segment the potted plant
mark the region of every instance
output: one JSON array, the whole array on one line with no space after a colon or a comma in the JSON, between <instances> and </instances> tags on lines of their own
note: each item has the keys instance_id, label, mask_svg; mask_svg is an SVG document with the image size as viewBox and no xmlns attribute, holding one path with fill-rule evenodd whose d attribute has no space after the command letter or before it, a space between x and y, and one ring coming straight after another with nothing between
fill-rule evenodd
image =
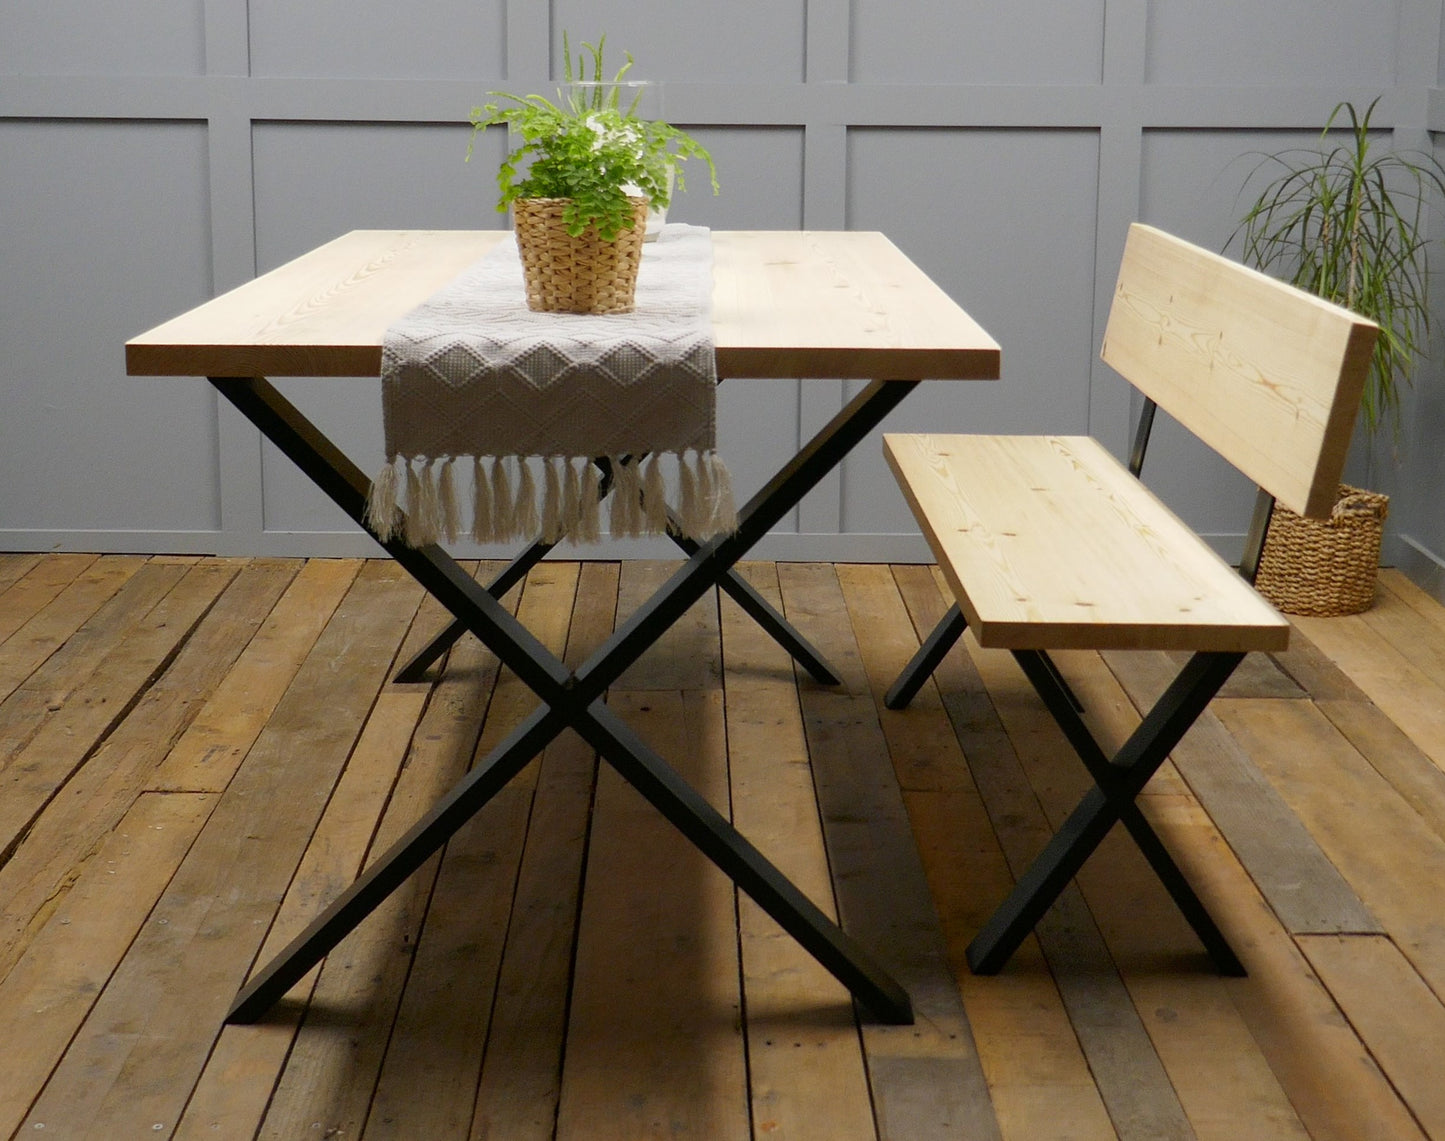
<instances>
[{"instance_id":1,"label":"potted plant","mask_svg":"<svg viewBox=\"0 0 1445 1141\"><path fill-rule=\"evenodd\" d=\"M1229 241L1240 240L1243 261L1378 322L1381 329L1362 398L1361 413L1367 440L1373 440L1386 424L1397 437L1401 389L1409 384L1416 359L1425 352L1429 334L1427 239L1424 208L1430 200L1445 201L1445 170L1432 156L1373 150L1369 127L1378 99L1361 113L1349 102L1338 103L1327 120L1318 147L1265 155L1245 183L1260 175L1268 178ZM1331 520L1309 520L1276 505L1257 579L1258 588L1283 611L1306 614L1349 614L1367 609L1373 600L1387 496L1343 485ZM1349 129L1330 137L1345 117Z\"/></svg>"},{"instance_id":2,"label":"potted plant","mask_svg":"<svg viewBox=\"0 0 1445 1141\"><path fill-rule=\"evenodd\" d=\"M682 131L660 120L638 117L636 100L622 105L623 78L633 65L632 56L610 81L603 78L604 35L595 45L584 43L575 64L564 32L564 74L568 88L585 80L586 91L559 92L556 101L534 94L523 96L492 92L500 100L472 110L473 136L490 126L507 124L521 140L500 165L498 211L512 210L530 308L544 311L623 312L631 309L649 205L665 210L674 188L686 188L677 163L694 157L706 162L716 194L716 172L709 152Z\"/></svg>"}]
</instances>

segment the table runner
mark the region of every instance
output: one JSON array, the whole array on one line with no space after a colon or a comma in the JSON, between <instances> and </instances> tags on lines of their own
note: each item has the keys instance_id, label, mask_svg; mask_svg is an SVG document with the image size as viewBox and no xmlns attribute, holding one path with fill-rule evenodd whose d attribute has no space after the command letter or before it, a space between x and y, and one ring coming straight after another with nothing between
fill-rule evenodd
<instances>
[{"instance_id":1,"label":"table runner","mask_svg":"<svg viewBox=\"0 0 1445 1141\"><path fill-rule=\"evenodd\" d=\"M716 450L716 366L711 321L711 237L706 228L672 224L644 248L633 313L608 315L537 313L527 309L520 264L512 235L388 330L383 339L382 382L387 462L373 481L366 518L379 537L418 546L455 537L463 528L454 465L471 459L471 537L482 543L527 538L597 540L605 479L611 479L609 530L614 537L664 533L668 502L673 503L677 527L699 540L736 528L730 477Z\"/></svg>"}]
</instances>

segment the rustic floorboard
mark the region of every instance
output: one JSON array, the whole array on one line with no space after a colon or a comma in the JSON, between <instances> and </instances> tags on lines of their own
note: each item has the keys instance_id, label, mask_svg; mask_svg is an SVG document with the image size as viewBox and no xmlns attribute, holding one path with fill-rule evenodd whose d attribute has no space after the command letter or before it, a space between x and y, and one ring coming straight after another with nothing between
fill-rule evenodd
<instances>
[{"instance_id":1,"label":"rustic floorboard","mask_svg":"<svg viewBox=\"0 0 1445 1141\"><path fill-rule=\"evenodd\" d=\"M917 1021L913 1027L864 1024L863 1035L881 1137L940 1139L998 1137L998 1129L969 1020L950 973L947 951L890 756L886 721L882 725L855 629L860 618L849 601L849 568L787 563L779 568L788 615L807 629L843 682L834 689L805 680L799 682L824 827L843 926L882 956L911 995Z\"/></svg>"},{"instance_id":2,"label":"rustic floorboard","mask_svg":"<svg viewBox=\"0 0 1445 1141\"><path fill-rule=\"evenodd\" d=\"M474 1110L470 1137L546 1141L554 1135L559 1102L577 920L597 776L596 756L577 734L567 731L545 749L537 773L536 794L518 878ZM581 566L564 661L574 669L611 633L617 606L619 570L618 564L592 563Z\"/></svg>"},{"instance_id":3,"label":"rustic floorboard","mask_svg":"<svg viewBox=\"0 0 1445 1141\"><path fill-rule=\"evenodd\" d=\"M395 684L391 673L446 620L439 607L387 562L0 555L0 1137L336 1137L530 1141L624 1137L915 1139L950 1138L1445 1139L1445 935L1439 906L1445 851L1445 609L1394 572L1383 574L1376 608L1357 618L1300 620L1289 652L1253 657L1141 797L1141 806L1249 968L1248 979L1219 979L1130 841L1116 829L1000 976L971 975L965 945L1088 783L1012 661L963 639L906 711L883 710L882 693L947 603L934 568L752 563L742 572L824 652L843 684L816 685L729 600L708 596L618 680L607 701L796 882L905 980L920 1016L915 1027L882 1027L572 733L562 735L256 1026L221 1026L234 990L537 703L525 686L468 636L420 684ZM575 668L678 564L544 562L505 601L543 641ZM1058 655L1101 743L1121 741L1173 664L1159 655Z\"/></svg>"},{"instance_id":4,"label":"rustic floorboard","mask_svg":"<svg viewBox=\"0 0 1445 1141\"><path fill-rule=\"evenodd\" d=\"M866 1061L846 991L765 913L744 896L738 903L753 1113L760 1134L785 1138L819 1136L845 1141L876 1138L870 1109ZM836 912L802 715L788 655L729 599L722 608L728 738L734 824L831 918ZM745 568L753 586L777 608L783 604L775 566L763 565Z\"/></svg>"}]
</instances>

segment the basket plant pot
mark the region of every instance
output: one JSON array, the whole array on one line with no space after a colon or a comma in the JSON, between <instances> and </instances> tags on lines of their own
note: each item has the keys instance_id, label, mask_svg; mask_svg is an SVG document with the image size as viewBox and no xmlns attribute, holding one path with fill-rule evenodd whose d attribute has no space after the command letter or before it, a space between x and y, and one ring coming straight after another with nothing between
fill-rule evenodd
<instances>
[{"instance_id":1,"label":"basket plant pot","mask_svg":"<svg viewBox=\"0 0 1445 1141\"><path fill-rule=\"evenodd\" d=\"M1341 484L1330 519L1308 519L1278 504L1274 508L1255 586L1277 608L1286 613L1315 616L1338 616L1359 613L1373 605L1384 523L1388 509L1388 496Z\"/></svg>"},{"instance_id":2,"label":"basket plant pot","mask_svg":"<svg viewBox=\"0 0 1445 1141\"><path fill-rule=\"evenodd\" d=\"M647 198L631 197L634 208L633 225L621 231L613 241L602 240L594 224L575 237L568 232L562 216L569 198L520 198L512 203L516 238L523 271L528 307L535 311L579 313L620 313L632 311L648 211Z\"/></svg>"}]
</instances>

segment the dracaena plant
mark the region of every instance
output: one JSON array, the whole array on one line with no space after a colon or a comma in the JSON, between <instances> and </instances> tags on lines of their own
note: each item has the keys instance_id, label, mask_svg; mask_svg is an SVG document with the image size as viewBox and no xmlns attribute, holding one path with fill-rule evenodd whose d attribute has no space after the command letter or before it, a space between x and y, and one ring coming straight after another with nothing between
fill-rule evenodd
<instances>
[{"instance_id":1,"label":"dracaena plant","mask_svg":"<svg viewBox=\"0 0 1445 1141\"><path fill-rule=\"evenodd\" d=\"M1361 113L1349 101L1338 104L1329 116L1317 149L1298 149L1262 156L1245 185L1259 175L1268 179L1229 241L1240 240L1244 261L1376 321L1381 329L1362 399L1362 418L1369 437L1385 422L1398 434L1400 396L1429 340L1427 205L1445 201L1445 169L1433 156L1374 149L1369 128L1378 98Z\"/></svg>"},{"instance_id":2,"label":"dracaena plant","mask_svg":"<svg viewBox=\"0 0 1445 1141\"><path fill-rule=\"evenodd\" d=\"M659 210L669 205L674 173L678 190L686 187L678 163L696 157L707 164L714 194L718 189L714 163L708 151L684 132L662 121L639 118L635 99L622 107L622 80L633 64L632 55L611 80L604 79L603 60L604 35L595 46L584 42L574 64L565 32L563 42L565 82L588 81L595 85L589 91L551 100L536 94L521 96L500 92L488 93L499 100L471 110L472 145L478 133L493 125L507 125L521 141L506 157L498 170L499 212L505 212L514 200L522 198L568 198L562 217L570 234L577 237L593 225L603 240L610 241L635 223L630 194L645 197Z\"/></svg>"}]
</instances>

